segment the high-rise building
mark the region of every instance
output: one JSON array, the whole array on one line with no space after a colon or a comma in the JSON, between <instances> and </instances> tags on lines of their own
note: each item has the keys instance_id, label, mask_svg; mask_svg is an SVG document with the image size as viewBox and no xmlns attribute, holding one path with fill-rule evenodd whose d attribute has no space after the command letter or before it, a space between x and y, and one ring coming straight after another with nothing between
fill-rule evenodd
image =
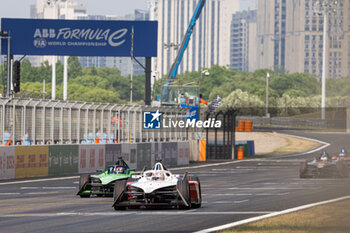
<instances>
[{"instance_id":1,"label":"high-rise building","mask_svg":"<svg viewBox=\"0 0 350 233\"><path fill-rule=\"evenodd\" d=\"M73 19L77 19L80 17L86 17L87 15L86 8L82 5L75 2L71 0L68 0L67 5L67 18L66 15L66 2L60 1L57 2L45 0L37 0L37 4L31 5L30 14L31 18L42 19L66 19L64 18ZM48 61L50 65L52 61L49 56L29 56L28 58L33 66L38 66L45 61Z\"/></svg>"},{"instance_id":2,"label":"high-rise building","mask_svg":"<svg viewBox=\"0 0 350 233\"><path fill-rule=\"evenodd\" d=\"M323 39L323 16L316 13L316 0L258 0L258 59L257 68L271 68L284 69L290 72L307 72L320 77L322 73ZM350 44L349 36L350 18L350 0L340 0L328 15L328 22L326 22L328 27L327 38L326 69L325 73L327 78L335 78L349 76L350 72L349 68Z\"/></svg>"},{"instance_id":3,"label":"high-rise building","mask_svg":"<svg viewBox=\"0 0 350 233\"><path fill-rule=\"evenodd\" d=\"M88 20L149 20L150 16L148 11L140 10L135 10L134 14L130 14L122 17L119 17L111 15L89 15L84 5L79 4L73 0L68 0L67 15L67 19ZM111 67L118 68L123 76L129 75L131 72L131 58L125 57L105 57L83 56L85 57L78 57L82 67ZM36 4L31 6L31 18L41 18L50 19L54 18L65 19L66 10L65 7L65 1L58 1L55 7L52 0L49 5L47 0L37 0ZM46 60L51 64L51 59L47 56L30 56L29 59L33 66L38 66ZM135 75L144 74L143 68L138 64L135 61L133 65L133 70ZM144 58L136 58L142 63L144 63ZM63 57L58 58L63 64Z\"/></svg>"},{"instance_id":4,"label":"high-rise building","mask_svg":"<svg viewBox=\"0 0 350 233\"><path fill-rule=\"evenodd\" d=\"M131 71L131 57L91 57L93 56L88 57L78 57L82 67L109 67L118 68L120 71L122 76L130 75ZM98 15L89 15L78 17L79 20L142 20L149 20L149 13L150 12L138 9L134 11L134 14L130 14L122 17ZM134 61L133 64L133 74L136 75L144 74L144 70L138 63ZM145 58L136 58L141 64L145 63Z\"/></svg>"},{"instance_id":5,"label":"high-rise building","mask_svg":"<svg viewBox=\"0 0 350 233\"><path fill-rule=\"evenodd\" d=\"M230 65L231 69L246 72L253 71L256 66L256 54L257 50L256 43L257 42L256 38L257 10L251 11L244 11L233 14L231 25L231 56Z\"/></svg>"},{"instance_id":6,"label":"high-rise building","mask_svg":"<svg viewBox=\"0 0 350 233\"><path fill-rule=\"evenodd\" d=\"M204 67L210 67L215 64L225 66L230 64L230 24L233 14L239 10L239 0L207 0L206 4L203 10L202 14L198 20L187 50L183 58L182 63L179 68L179 73L183 73L187 71L196 71L200 70ZM158 20L158 53L156 69L159 78L168 73L172 64L176 57L180 45L183 39L197 4L200 0L151 0L150 9L151 19Z\"/></svg>"}]
</instances>

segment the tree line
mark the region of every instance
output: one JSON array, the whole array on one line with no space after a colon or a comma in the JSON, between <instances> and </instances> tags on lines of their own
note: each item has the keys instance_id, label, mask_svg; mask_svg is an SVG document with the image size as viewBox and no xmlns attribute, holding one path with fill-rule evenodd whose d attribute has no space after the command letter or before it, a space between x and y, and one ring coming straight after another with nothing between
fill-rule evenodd
<instances>
[{"instance_id":1,"label":"tree line","mask_svg":"<svg viewBox=\"0 0 350 233\"><path fill-rule=\"evenodd\" d=\"M241 107L262 106L266 100L266 74L270 73L269 84L269 100L270 106L277 107L310 106L319 107L320 103L321 84L315 76L307 73L290 73L276 74L273 70L267 69L260 69L250 73L230 70L230 68L216 65L208 69L209 75L201 75L201 71L193 72L187 72L182 75L178 75L174 84L185 85L189 83L200 85L200 91L202 98L209 102L218 96L225 100L225 106ZM119 69L106 67L98 68L93 67L85 68L82 67L77 57L69 57L68 62L68 99L74 101L78 101L125 104L129 102L130 97L129 93L130 89L130 76L122 76ZM46 83L46 88L47 98L51 98L51 80L52 68L47 61L43 63L38 67L32 66L29 60L24 59L21 63L21 91L15 95L20 96L31 95L35 97L41 97L43 90L43 79ZM350 95L350 77L327 80L327 101L328 105L348 105L347 100ZM136 104L143 104L145 75L136 75L133 80L133 98ZM57 96L58 100L63 98L63 64L58 61L56 65ZM157 99L157 95L161 93L161 86L165 83L166 75L164 77L156 81L153 90L153 99ZM3 73L3 81L6 80Z\"/></svg>"},{"instance_id":2,"label":"tree line","mask_svg":"<svg viewBox=\"0 0 350 233\"><path fill-rule=\"evenodd\" d=\"M119 70L120 69L103 67L99 68L92 67L86 68L82 67L77 57L69 57L68 62L68 100L77 101L125 104L129 102L130 80L130 76L122 76ZM25 59L21 63L21 91L15 95L18 96L28 96L42 98L43 94L43 81L45 80L45 86L46 98L51 98L51 94L52 66L46 61L38 67L32 66L29 60ZM143 104L144 96L144 75L134 75L133 80L133 98L135 103ZM56 64L56 93L57 99L63 99L63 65L59 60Z\"/></svg>"}]
</instances>

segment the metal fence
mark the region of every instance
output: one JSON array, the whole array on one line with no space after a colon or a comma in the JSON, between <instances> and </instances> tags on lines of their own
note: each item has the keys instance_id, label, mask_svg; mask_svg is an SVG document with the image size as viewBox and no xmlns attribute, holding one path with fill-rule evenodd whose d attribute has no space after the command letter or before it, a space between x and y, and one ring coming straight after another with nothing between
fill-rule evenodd
<instances>
[{"instance_id":1,"label":"metal fence","mask_svg":"<svg viewBox=\"0 0 350 233\"><path fill-rule=\"evenodd\" d=\"M109 104L99 103L73 102L34 99L0 98L0 140L2 145L22 145L63 144L108 143L165 141L180 141L189 140L193 133L184 128L167 128L151 131L143 128L143 112L160 110L163 118L171 117L174 120L181 120L186 113L185 109L170 107L159 107Z\"/></svg>"}]
</instances>

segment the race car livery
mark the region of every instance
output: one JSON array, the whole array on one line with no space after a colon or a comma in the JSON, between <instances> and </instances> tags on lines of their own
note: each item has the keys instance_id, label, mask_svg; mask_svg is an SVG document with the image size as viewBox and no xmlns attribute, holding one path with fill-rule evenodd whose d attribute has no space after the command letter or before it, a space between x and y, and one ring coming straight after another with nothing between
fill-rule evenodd
<instances>
[{"instance_id":1,"label":"race car livery","mask_svg":"<svg viewBox=\"0 0 350 233\"><path fill-rule=\"evenodd\" d=\"M90 175L91 174L85 174L80 176L79 185L79 192L76 194L82 197L90 197L91 195L104 196L113 196L114 187L114 183L118 180L124 180L128 179L131 175L135 173L135 170L130 169L126 162L121 158L119 158L115 165L108 166L102 173Z\"/></svg>"},{"instance_id":2,"label":"race car livery","mask_svg":"<svg viewBox=\"0 0 350 233\"><path fill-rule=\"evenodd\" d=\"M125 210L127 207L132 208L136 208L142 206L175 206L181 209L200 208L202 199L201 192L200 181L198 177L189 176L187 172L182 177L179 175L173 175L161 162L157 162L151 170L146 171L142 171L140 175L133 175L127 180L119 180L115 183L114 192L114 200L113 207L117 210Z\"/></svg>"},{"instance_id":3,"label":"race car livery","mask_svg":"<svg viewBox=\"0 0 350 233\"><path fill-rule=\"evenodd\" d=\"M347 166L344 162L344 161L337 159L331 159L331 157L325 152L320 156L315 158L311 161L306 161L301 163L300 166L299 170L300 178L332 178L334 177L345 178L349 176L349 172Z\"/></svg>"},{"instance_id":4,"label":"race car livery","mask_svg":"<svg viewBox=\"0 0 350 233\"><path fill-rule=\"evenodd\" d=\"M345 149L342 149L340 153L337 155L332 156L333 161L334 160L339 160L337 159L344 161L344 162L348 167L349 169L350 167L350 155L346 153L348 152L345 151Z\"/></svg>"}]
</instances>

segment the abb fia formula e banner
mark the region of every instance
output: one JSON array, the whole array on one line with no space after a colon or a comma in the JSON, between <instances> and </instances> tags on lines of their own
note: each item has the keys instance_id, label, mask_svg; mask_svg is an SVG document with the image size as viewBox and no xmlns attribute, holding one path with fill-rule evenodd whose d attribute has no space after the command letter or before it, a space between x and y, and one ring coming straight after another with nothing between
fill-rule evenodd
<instances>
[{"instance_id":1,"label":"abb fia formula e banner","mask_svg":"<svg viewBox=\"0 0 350 233\"><path fill-rule=\"evenodd\" d=\"M16 146L15 149L15 178L36 177L44 176L48 176L48 162L49 146Z\"/></svg>"},{"instance_id":2,"label":"abb fia formula e banner","mask_svg":"<svg viewBox=\"0 0 350 233\"><path fill-rule=\"evenodd\" d=\"M1 30L8 30L10 38L10 54L18 55L57 55L80 56L101 56L130 57L133 37L133 53L135 57L157 57L157 33L158 25L157 21L110 21L104 20L100 21L96 20L60 20L38 19L17 19L3 18L1 21ZM8 39L2 39L2 46L1 50L2 54L7 54L8 43ZM132 38L132 28L134 33Z\"/></svg>"}]
</instances>

